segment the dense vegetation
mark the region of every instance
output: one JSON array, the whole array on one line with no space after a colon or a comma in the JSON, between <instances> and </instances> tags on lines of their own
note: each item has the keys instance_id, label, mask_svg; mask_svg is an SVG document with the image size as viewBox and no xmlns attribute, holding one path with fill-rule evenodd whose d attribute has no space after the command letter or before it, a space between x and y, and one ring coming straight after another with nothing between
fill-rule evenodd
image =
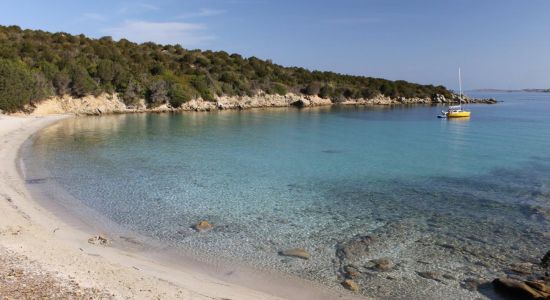
<instances>
[{"instance_id":1,"label":"dense vegetation","mask_svg":"<svg viewBox=\"0 0 550 300\"><path fill-rule=\"evenodd\" d=\"M70 94L77 97L103 93L119 93L129 106L144 98L151 107L168 102L173 106L178 106L191 99L201 97L206 100L214 100L217 95L252 95L261 90L271 94L284 94L291 92L315 95L337 101L347 98L371 98L379 94L394 97L429 97L436 93L449 95L449 91L442 86L420 85L406 82L337 74L332 72L309 71L299 67L285 67L255 57L245 58L238 54L184 49L179 45L160 45L152 43L137 44L126 40L114 41L109 37L91 39L81 35L72 35L65 33L52 33L36 30L23 30L16 26L0 26L0 110L13 111L21 109L26 105L50 96Z\"/></svg>"}]
</instances>

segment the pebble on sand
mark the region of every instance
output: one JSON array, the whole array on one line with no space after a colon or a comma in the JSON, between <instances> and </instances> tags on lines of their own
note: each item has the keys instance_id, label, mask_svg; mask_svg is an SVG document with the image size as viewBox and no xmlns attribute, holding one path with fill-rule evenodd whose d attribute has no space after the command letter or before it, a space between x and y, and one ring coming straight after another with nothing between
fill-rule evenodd
<instances>
[{"instance_id":1,"label":"pebble on sand","mask_svg":"<svg viewBox=\"0 0 550 300\"><path fill-rule=\"evenodd\" d=\"M309 253L305 250L301 248L295 248L291 249L285 250L279 252L280 255L284 256L297 257L297 258L306 259L306 260L310 258L310 253Z\"/></svg>"},{"instance_id":2,"label":"pebble on sand","mask_svg":"<svg viewBox=\"0 0 550 300\"><path fill-rule=\"evenodd\" d=\"M97 235L92 237L91 236L88 240L88 243L95 245L100 245L104 246L109 244L109 242L108 238L102 235Z\"/></svg>"}]
</instances>

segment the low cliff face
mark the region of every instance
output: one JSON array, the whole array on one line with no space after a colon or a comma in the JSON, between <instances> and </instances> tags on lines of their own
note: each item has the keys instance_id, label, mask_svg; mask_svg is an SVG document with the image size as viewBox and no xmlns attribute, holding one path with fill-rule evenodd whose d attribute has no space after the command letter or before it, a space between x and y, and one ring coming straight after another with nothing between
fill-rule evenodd
<instances>
[{"instance_id":1,"label":"low cliff face","mask_svg":"<svg viewBox=\"0 0 550 300\"><path fill-rule=\"evenodd\" d=\"M97 96L88 96L81 98L74 98L69 96L49 98L27 109L34 115L43 115L68 113L90 115L109 113L150 112L177 111L205 111L229 109L242 109L272 107L308 107L334 105L391 105L414 104L451 104L460 102L458 98L448 99L438 94L431 98L391 98L383 96L379 96L369 99L347 99L340 101L311 96L294 94L278 95L260 93L255 96L229 97L225 96L218 97L216 101L207 101L200 99L194 99L177 108L172 107L166 104L153 108L147 108L144 99L136 105L130 107L125 105L121 98L117 95L104 94ZM492 104L497 102L493 99L480 99L464 98L462 103L479 103Z\"/></svg>"},{"instance_id":2,"label":"low cliff face","mask_svg":"<svg viewBox=\"0 0 550 300\"><path fill-rule=\"evenodd\" d=\"M217 101L213 102L205 101L201 99L192 100L184 104L180 109L187 110L194 110L199 111L221 109L245 109L252 108L275 107L290 107L288 106L305 107L331 105L334 103L329 99L324 99L317 96L307 96L294 94L290 93L285 95L277 95L260 93L255 96L228 97L226 96L218 97Z\"/></svg>"},{"instance_id":3,"label":"low cliff face","mask_svg":"<svg viewBox=\"0 0 550 300\"><path fill-rule=\"evenodd\" d=\"M44 115L69 113L76 114L84 114L89 115L107 113L128 112L133 111L133 109L129 109L119 97L115 94L113 95L104 94L97 96L88 96L81 98L74 98L69 96L57 97L53 97L34 105L34 107L31 107L27 110L32 110L32 115ZM146 109L143 103L134 110Z\"/></svg>"}]
</instances>

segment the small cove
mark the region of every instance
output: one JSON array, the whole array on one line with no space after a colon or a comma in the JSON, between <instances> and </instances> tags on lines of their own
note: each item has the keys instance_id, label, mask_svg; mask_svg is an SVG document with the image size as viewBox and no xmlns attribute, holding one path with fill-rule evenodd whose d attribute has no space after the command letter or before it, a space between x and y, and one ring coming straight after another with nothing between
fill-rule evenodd
<instances>
[{"instance_id":1,"label":"small cove","mask_svg":"<svg viewBox=\"0 0 550 300\"><path fill-rule=\"evenodd\" d=\"M67 119L44 129L25 150L23 156L29 185L40 186L44 180L53 182L58 189L49 191L53 196L60 192L118 226L148 237L172 251L223 258L255 268L287 273L339 289L339 263L336 248L357 235L376 234L384 239L370 258L389 257L398 265L393 272L382 275L372 272L364 284L367 294L383 298L399 298L390 288L399 284L410 297L427 298L435 294L474 298L480 295L461 288L462 280L474 277L491 279L514 262L534 261L548 251L550 198L550 94L509 93L492 96L505 101L496 105L472 105L473 117L469 120L439 120L434 117L443 108L434 106L368 107L226 111L208 113L136 114ZM453 277L442 286L420 278L418 272L437 270ZM280 257L278 251L294 247L306 248L313 256L310 260ZM210 232L198 233L190 227L201 219L207 219L216 227ZM431 288L430 293L413 290L419 285Z\"/></svg>"}]
</instances>

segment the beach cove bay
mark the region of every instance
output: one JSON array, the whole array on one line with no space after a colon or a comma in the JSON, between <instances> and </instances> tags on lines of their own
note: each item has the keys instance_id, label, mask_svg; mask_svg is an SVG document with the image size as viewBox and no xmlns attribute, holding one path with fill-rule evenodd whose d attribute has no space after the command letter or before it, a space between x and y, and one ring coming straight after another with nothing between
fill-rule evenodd
<instances>
[{"instance_id":1,"label":"beach cove bay","mask_svg":"<svg viewBox=\"0 0 550 300\"><path fill-rule=\"evenodd\" d=\"M488 282L519 265L540 260L550 242L550 157L547 150L550 146L550 93L501 93L478 95L503 100L495 105L468 105L473 117L463 120L437 119L436 115L446 107L424 105L258 109L254 110L94 116L68 118L42 130L27 144L22 153L28 187L57 199L75 216L91 210L114 224L110 238L117 241L116 230L132 231L140 243L191 254L207 264L242 264L254 269L296 276L337 289L350 273L366 295L382 298L490 297L491 289L469 289L472 283ZM281 255L281 251L296 248L306 250L310 259ZM211 230L199 231L193 226L204 219L214 226Z\"/></svg>"}]
</instances>

